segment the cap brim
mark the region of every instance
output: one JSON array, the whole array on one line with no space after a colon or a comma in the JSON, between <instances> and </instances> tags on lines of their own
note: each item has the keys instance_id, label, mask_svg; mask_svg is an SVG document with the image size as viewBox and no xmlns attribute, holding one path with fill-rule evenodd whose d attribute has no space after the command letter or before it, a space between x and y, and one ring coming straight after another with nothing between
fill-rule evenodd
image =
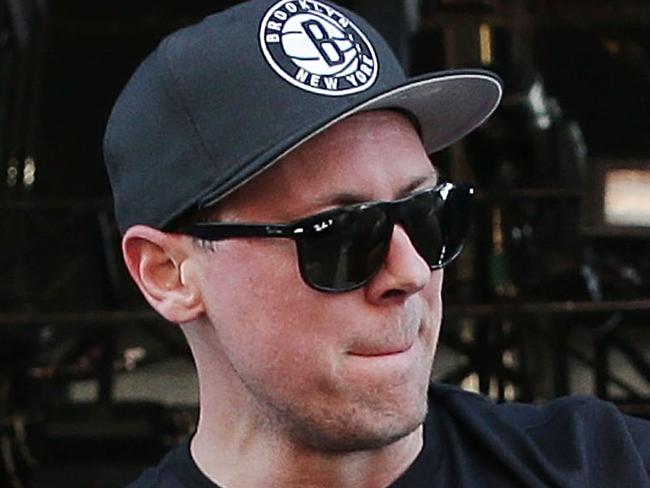
<instances>
[{"instance_id":1,"label":"cap brim","mask_svg":"<svg viewBox=\"0 0 650 488\"><path fill-rule=\"evenodd\" d=\"M354 114L371 110L390 109L402 111L411 115L418 124L423 144L428 154L441 150L457 141L478 127L496 110L502 97L502 87L501 80L491 72L480 70L451 70L433 73L410 79L405 83L374 96L354 107L339 114L287 147L268 161L265 165L217 197L209 199L201 207L209 206L235 190L298 147L338 122Z\"/></svg>"},{"instance_id":2,"label":"cap brim","mask_svg":"<svg viewBox=\"0 0 650 488\"><path fill-rule=\"evenodd\" d=\"M403 110L413 115L419 124L423 143L429 154L441 150L462 138L482 124L496 109L502 97L502 86L500 80L494 75L481 71L455 71L439 73L409 80L407 84L389 91L370 100L342 117L346 117L356 112L381 109L396 109Z\"/></svg>"}]
</instances>

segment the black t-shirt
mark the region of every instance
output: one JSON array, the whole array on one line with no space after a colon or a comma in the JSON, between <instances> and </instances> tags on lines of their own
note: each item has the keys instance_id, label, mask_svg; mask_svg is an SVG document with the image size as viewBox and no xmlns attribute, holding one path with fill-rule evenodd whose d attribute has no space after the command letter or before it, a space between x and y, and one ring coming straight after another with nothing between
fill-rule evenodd
<instances>
[{"instance_id":1,"label":"black t-shirt","mask_svg":"<svg viewBox=\"0 0 650 488\"><path fill-rule=\"evenodd\" d=\"M484 397L444 385L433 385L430 390L430 412L425 423L424 447L416 460L390 488L434 487L473 488L537 487L650 488L650 422L622 415L615 405L590 397L566 397L540 406L520 404L497 404ZM217 487L203 475L190 456L189 444L185 442L170 452L157 467L148 470L128 488L213 488Z\"/></svg>"}]
</instances>

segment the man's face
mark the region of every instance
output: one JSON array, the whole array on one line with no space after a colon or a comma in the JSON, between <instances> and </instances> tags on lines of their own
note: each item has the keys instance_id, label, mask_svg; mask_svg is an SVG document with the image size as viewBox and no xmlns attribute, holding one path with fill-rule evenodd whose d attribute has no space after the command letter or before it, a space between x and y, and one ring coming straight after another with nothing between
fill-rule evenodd
<instances>
[{"instance_id":1,"label":"man's face","mask_svg":"<svg viewBox=\"0 0 650 488\"><path fill-rule=\"evenodd\" d=\"M215 371L199 371L201 378L218 377L221 385L227 385L223 400L239 407L242 415L261 415L266 426L302 447L330 451L350 451L384 446L416 430L426 414L426 395L441 317L442 271L432 272L413 247L402 227L396 226L387 258L379 273L364 287L347 293L323 293L310 288L300 277L295 243L288 239L235 239L216 242L211 251L197 250L199 283L211 332L208 347L215 361L198 365ZM436 184L436 174L412 125L402 115L388 111L363 113L344 120L302 146L226 199L218 209L219 220L243 222L286 222L341 205L371 200L393 200Z\"/></svg>"}]
</instances>

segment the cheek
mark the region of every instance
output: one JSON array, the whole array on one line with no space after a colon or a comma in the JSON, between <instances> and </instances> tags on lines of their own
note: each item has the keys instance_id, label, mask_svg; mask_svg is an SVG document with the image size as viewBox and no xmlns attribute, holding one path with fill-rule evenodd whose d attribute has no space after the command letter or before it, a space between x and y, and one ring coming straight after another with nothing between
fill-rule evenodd
<instances>
[{"instance_id":1,"label":"cheek","mask_svg":"<svg viewBox=\"0 0 650 488\"><path fill-rule=\"evenodd\" d=\"M428 326L425 331L427 337L426 340L432 347L434 351L436 349L443 314L442 299L441 295L443 279L443 270L437 270L432 273L430 281L420 294L425 310L423 314L425 318L425 322Z\"/></svg>"},{"instance_id":2,"label":"cheek","mask_svg":"<svg viewBox=\"0 0 650 488\"><path fill-rule=\"evenodd\" d=\"M282 311L300 286L298 270L295 262L293 244L289 241L270 239L266 240L236 240L224 242L222 246L215 249L205 260L210 264L205 264L202 286L203 295L214 323L237 324L242 323L261 330L263 322L282 321Z\"/></svg>"},{"instance_id":3,"label":"cheek","mask_svg":"<svg viewBox=\"0 0 650 488\"><path fill-rule=\"evenodd\" d=\"M253 303L260 300L274 290L284 290L297 288L299 275L295 254L295 246L292 241L283 239L244 239L219 242L212 251L207 252L203 257L202 268L204 270L202 284L208 298L214 300L221 304L225 302L235 306L243 306L247 302Z\"/></svg>"},{"instance_id":4,"label":"cheek","mask_svg":"<svg viewBox=\"0 0 650 488\"><path fill-rule=\"evenodd\" d=\"M327 328L318 327L318 318L322 317L323 297L304 284L300 276L296 260L295 245L290 241L280 240L249 241L232 242L208 256L210 263L205 268L202 290L208 316L215 327L222 346L232 361L248 364L264 364L266 369L271 370L285 363L296 363L309 361L314 349L309 344L329 342Z\"/></svg>"},{"instance_id":5,"label":"cheek","mask_svg":"<svg viewBox=\"0 0 650 488\"><path fill-rule=\"evenodd\" d=\"M440 317L442 313L442 294L444 271L441 269L432 272L429 282L422 291L421 295L427 306L431 312Z\"/></svg>"}]
</instances>

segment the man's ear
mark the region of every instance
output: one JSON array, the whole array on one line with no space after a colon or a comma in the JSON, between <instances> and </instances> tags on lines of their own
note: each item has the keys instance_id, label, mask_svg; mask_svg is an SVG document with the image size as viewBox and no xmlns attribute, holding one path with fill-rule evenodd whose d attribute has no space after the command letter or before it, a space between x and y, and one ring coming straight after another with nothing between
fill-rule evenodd
<instances>
[{"instance_id":1,"label":"man's ear","mask_svg":"<svg viewBox=\"0 0 650 488\"><path fill-rule=\"evenodd\" d=\"M181 236L165 233L146 226L138 225L128 229L122 239L122 250L126 265L132 277L151 306L168 320L177 323L185 323L197 319L204 310L200 289L196 280L183 276L184 266L189 258L188 245Z\"/></svg>"}]
</instances>

